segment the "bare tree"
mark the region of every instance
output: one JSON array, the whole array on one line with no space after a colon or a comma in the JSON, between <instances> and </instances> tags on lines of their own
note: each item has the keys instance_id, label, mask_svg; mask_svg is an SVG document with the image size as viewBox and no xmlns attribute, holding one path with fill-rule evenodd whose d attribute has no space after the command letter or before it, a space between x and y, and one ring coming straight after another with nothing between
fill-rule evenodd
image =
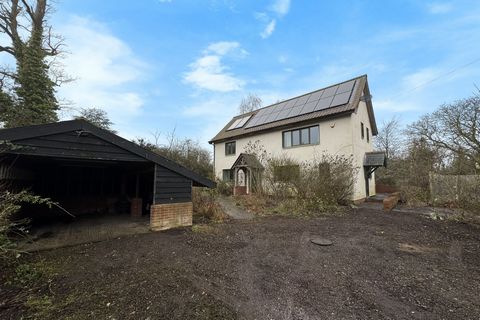
<instances>
[{"instance_id":1,"label":"bare tree","mask_svg":"<svg viewBox=\"0 0 480 320\"><path fill-rule=\"evenodd\" d=\"M239 106L239 113L242 114L248 113L258 109L262 106L262 99L255 94L250 93L245 97L243 98Z\"/></svg>"},{"instance_id":2,"label":"bare tree","mask_svg":"<svg viewBox=\"0 0 480 320\"><path fill-rule=\"evenodd\" d=\"M380 150L385 151L387 158L392 158L398 155L402 144L401 132L399 122L399 118L394 116L389 120L386 121L384 120L378 134L375 138L375 147Z\"/></svg>"},{"instance_id":3,"label":"bare tree","mask_svg":"<svg viewBox=\"0 0 480 320\"><path fill-rule=\"evenodd\" d=\"M419 120L408 126L408 133L415 137L421 138L434 147L444 151L454 157L464 157L470 160L473 165L478 169L480 168L480 96L477 95L470 98L459 100L451 104L442 105L438 110L430 114L425 115Z\"/></svg>"},{"instance_id":4,"label":"bare tree","mask_svg":"<svg viewBox=\"0 0 480 320\"><path fill-rule=\"evenodd\" d=\"M87 121L91 123L100 128L108 130L116 134L116 131L112 129L113 122L109 118L107 112L101 109L97 108L82 108L77 116L74 117L74 119L82 119Z\"/></svg>"},{"instance_id":5,"label":"bare tree","mask_svg":"<svg viewBox=\"0 0 480 320\"><path fill-rule=\"evenodd\" d=\"M63 37L53 32L52 26L47 24L47 16L52 11L52 7L47 3L47 0L0 0L0 31L6 35L4 43L0 43L0 53L5 53L15 57L17 64L17 69L23 65L24 52L28 46L37 35L41 36L40 45L40 50L42 55L46 57L50 57L49 64L49 68L51 71L52 77L57 85L62 83L71 79L64 74L61 69L54 67L58 65L55 58L63 53L64 41ZM16 81L16 73L4 67L0 69L0 73Z\"/></svg>"}]
</instances>

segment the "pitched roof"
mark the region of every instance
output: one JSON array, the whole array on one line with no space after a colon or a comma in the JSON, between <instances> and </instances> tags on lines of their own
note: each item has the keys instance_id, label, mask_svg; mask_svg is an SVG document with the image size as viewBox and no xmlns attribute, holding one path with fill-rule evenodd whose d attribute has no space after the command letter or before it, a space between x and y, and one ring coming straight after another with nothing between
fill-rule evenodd
<instances>
[{"instance_id":1,"label":"pitched roof","mask_svg":"<svg viewBox=\"0 0 480 320\"><path fill-rule=\"evenodd\" d=\"M238 157L236 161L234 163L231 168L246 166L256 169L263 169L262 165L255 155L251 154L243 153L241 153Z\"/></svg>"},{"instance_id":2,"label":"pitched roof","mask_svg":"<svg viewBox=\"0 0 480 320\"><path fill-rule=\"evenodd\" d=\"M377 135L377 129L373 111L367 79L367 75L363 75L358 77L283 101L265 107L251 112L233 117L227 124L209 143L222 141L242 136L257 134L259 132L291 126L291 125L344 114L349 114L356 111L363 93L365 92L367 107L373 135ZM239 125L244 124L241 128Z\"/></svg>"},{"instance_id":3,"label":"pitched roof","mask_svg":"<svg viewBox=\"0 0 480 320\"><path fill-rule=\"evenodd\" d=\"M364 162L364 166L371 167L375 167L382 166L386 167L387 163L387 160L385 152L381 151L375 151L373 152L369 152L365 153Z\"/></svg>"},{"instance_id":4,"label":"pitched roof","mask_svg":"<svg viewBox=\"0 0 480 320\"><path fill-rule=\"evenodd\" d=\"M153 152L143 148L134 143L123 138L107 130L97 127L82 119L77 120L64 121L53 123L5 129L0 129L0 140L12 142L14 144L15 141L36 137L56 134L64 132L77 131L86 131L102 139L139 156L144 159L152 162L179 174L191 180L198 185L213 188L216 183L188 169L173 161Z\"/></svg>"}]
</instances>

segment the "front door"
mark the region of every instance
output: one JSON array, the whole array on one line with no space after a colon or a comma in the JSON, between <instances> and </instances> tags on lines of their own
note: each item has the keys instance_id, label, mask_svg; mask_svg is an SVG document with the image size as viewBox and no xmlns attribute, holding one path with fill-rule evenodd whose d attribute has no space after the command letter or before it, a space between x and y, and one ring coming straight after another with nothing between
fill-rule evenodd
<instances>
[{"instance_id":1,"label":"front door","mask_svg":"<svg viewBox=\"0 0 480 320\"><path fill-rule=\"evenodd\" d=\"M369 196L369 170L365 170L365 184L366 194L366 198L370 197Z\"/></svg>"}]
</instances>

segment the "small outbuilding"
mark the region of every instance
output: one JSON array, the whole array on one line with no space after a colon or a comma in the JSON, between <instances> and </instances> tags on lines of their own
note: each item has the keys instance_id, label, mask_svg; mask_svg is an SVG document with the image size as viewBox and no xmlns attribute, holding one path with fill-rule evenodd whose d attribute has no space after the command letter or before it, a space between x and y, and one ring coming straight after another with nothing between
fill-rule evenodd
<instances>
[{"instance_id":1,"label":"small outbuilding","mask_svg":"<svg viewBox=\"0 0 480 320\"><path fill-rule=\"evenodd\" d=\"M0 181L12 189L28 189L38 195L52 199L74 215L107 213L114 214L128 213L134 218L150 214L150 229L155 230L162 230L180 226L192 225L192 186L214 188L216 183L168 159L148 150L109 131L97 127L83 120L73 120L53 123L0 130L1 157L0 168ZM29 215L33 219L45 218L50 214L36 210Z\"/></svg>"}]
</instances>

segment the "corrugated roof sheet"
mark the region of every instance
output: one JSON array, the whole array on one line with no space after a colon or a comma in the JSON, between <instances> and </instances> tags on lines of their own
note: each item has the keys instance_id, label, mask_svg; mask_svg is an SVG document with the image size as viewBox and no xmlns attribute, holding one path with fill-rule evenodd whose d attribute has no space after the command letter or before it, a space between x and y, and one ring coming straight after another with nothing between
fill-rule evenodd
<instances>
[{"instance_id":1,"label":"corrugated roof sheet","mask_svg":"<svg viewBox=\"0 0 480 320\"><path fill-rule=\"evenodd\" d=\"M367 76L364 75L359 77L283 101L274 104L254 111L249 113L236 116L210 141L210 143L250 134L279 127L286 126L293 124L354 111L358 105L360 98L365 87L368 91ZM243 127L235 129L229 129L235 121L248 115L251 116ZM376 125L374 124L373 109L371 111L372 129L372 133L376 135Z\"/></svg>"}]
</instances>

